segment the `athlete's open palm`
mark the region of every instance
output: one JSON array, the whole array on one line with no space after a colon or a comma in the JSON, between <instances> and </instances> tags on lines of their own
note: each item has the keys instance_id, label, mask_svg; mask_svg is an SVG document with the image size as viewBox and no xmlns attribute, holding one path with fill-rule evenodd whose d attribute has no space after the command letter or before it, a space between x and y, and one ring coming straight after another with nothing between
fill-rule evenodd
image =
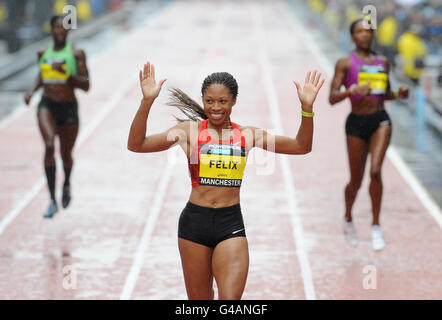
<instances>
[{"instance_id":1,"label":"athlete's open palm","mask_svg":"<svg viewBox=\"0 0 442 320\"><path fill-rule=\"evenodd\" d=\"M139 76L140 80L140 84L144 100L145 99L155 99L159 94L162 86L166 79L163 79L156 83L155 76L155 69L154 65L147 62L144 66L144 70L140 70Z\"/></svg>"},{"instance_id":2,"label":"athlete's open palm","mask_svg":"<svg viewBox=\"0 0 442 320\"><path fill-rule=\"evenodd\" d=\"M306 107L311 107L313 104L320 89L324 83L325 79L320 80L321 76L320 71L319 73L315 70L312 75L310 70L307 74L305 81L304 88L296 81L293 81L297 89L299 99L302 105Z\"/></svg>"}]
</instances>

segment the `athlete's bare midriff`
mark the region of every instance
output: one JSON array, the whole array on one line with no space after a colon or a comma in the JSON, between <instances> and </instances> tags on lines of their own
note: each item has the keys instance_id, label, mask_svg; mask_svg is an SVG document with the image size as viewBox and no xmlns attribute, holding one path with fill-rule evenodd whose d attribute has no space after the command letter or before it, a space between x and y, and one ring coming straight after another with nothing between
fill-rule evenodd
<instances>
[{"instance_id":1,"label":"athlete's bare midriff","mask_svg":"<svg viewBox=\"0 0 442 320\"><path fill-rule=\"evenodd\" d=\"M364 97L358 100L352 101L351 106L351 112L355 114L362 115L372 114L376 112L384 110L384 101L380 99L376 99L369 97Z\"/></svg>"},{"instance_id":2,"label":"athlete's bare midriff","mask_svg":"<svg viewBox=\"0 0 442 320\"><path fill-rule=\"evenodd\" d=\"M44 84L44 89L43 96L48 99L49 99L54 102L58 103L71 102L75 100L75 96L73 88L69 85L65 84L46 84L45 86Z\"/></svg>"},{"instance_id":3,"label":"athlete's bare midriff","mask_svg":"<svg viewBox=\"0 0 442 320\"><path fill-rule=\"evenodd\" d=\"M225 187L205 186L199 185L201 186L193 186L189 201L197 205L207 207L213 208L217 208L228 207L240 203L240 188Z\"/></svg>"}]
</instances>

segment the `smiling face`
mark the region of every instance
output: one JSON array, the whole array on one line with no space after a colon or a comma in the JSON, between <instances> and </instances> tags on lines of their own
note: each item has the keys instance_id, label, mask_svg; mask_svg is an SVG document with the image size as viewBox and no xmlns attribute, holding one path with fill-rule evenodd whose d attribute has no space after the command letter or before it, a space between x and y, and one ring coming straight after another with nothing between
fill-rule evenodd
<instances>
[{"instance_id":1,"label":"smiling face","mask_svg":"<svg viewBox=\"0 0 442 320\"><path fill-rule=\"evenodd\" d=\"M361 21L355 25L352 33L352 37L353 41L357 47L358 48L365 50L369 50L370 49L373 38L373 30L369 28L366 28L364 23Z\"/></svg>"},{"instance_id":2,"label":"smiling face","mask_svg":"<svg viewBox=\"0 0 442 320\"><path fill-rule=\"evenodd\" d=\"M226 128L230 124L229 119L232 109L236 102L236 98L233 98L233 96L229 89L225 85L217 83L213 83L206 89L203 95L203 99L204 109L205 113L208 118L209 122L215 127Z\"/></svg>"}]
</instances>

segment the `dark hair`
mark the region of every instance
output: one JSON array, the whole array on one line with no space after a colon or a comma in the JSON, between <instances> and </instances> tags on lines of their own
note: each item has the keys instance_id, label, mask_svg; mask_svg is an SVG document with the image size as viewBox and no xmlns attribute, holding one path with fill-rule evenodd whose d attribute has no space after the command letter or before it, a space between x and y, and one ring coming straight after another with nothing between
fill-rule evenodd
<instances>
[{"instance_id":1,"label":"dark hair","mask_svg":"<svg viewBox=\"0 0 442 320\"><path fill-rule=\"evenodd\" d=\"M216 72L218 73L213 73L205 78L202 85L201 90L203 96L205 92L208 87L213 84L222 84L226 86L228 88L234 99L236 99L236 98L238 94L238 85L234 77L230 74L226 72Z\"/></svg>"},{"instance_id":2,"label":"dark hair","mask_svg":"<svg viewBox=\"0 0 442 320\"><path fill-rule=\"evenodd\" d=\"M354 30L355 28L358 23L362 22L367 19L365 18L360 18L352 22L352 24L350 26L350 32L352 36L354 32ZM377 54L374 50L370 49L370 52L375 55L377 55ZM372 34L374 30L370 27L370 31Z\"/></svg>"},{"instance_id":3,"label":"dark hair","mask_svg":"<svg viewBox=\"0 0 442 320\"><path fill-rule=\"evenodd\" d=\"M54 27L56 22L59 20L63 20L64 17L58 15L54 15L50 20L50 25L52 29Z\"/></svg>"},{"instance_id":4,"label":"dark hair","mask_svg":"<svg viewBox=\"0 0 442 320\"><path fill-rule=\"evenodd\" d=\"M354 32L354 30L357 24L366 20L368 19L366 18L360 18L356 20L351 23L350 28L350 34L353 34ZM370 26L370 31L373 32L373 30Z\"/></svg>"},{"instance_id":5,"label":"dark hair","mask_svg":"<svg viewBox=\"0 0 442 320\"><path fill-rule=\"evenodd\" d=\"M50 20L50 24L51 28L53 28L58 20L59 20L63 21L65 17L64 16L54 15ZM71 19L69 17L68 21L69 25L71 23Z\"/></svg>"},{"instance_id":6,"label":"dark hair","mask_svg":"<svg viewBox=\"0 0 442 320\"><path fill-rule=\"evenodd\" d=\"M195 121L208 119L206 115L205 116L204 108L185 93L181 90L177 88L173 88L169 90L171 94L169 99L168 105L176 107L187 116L188 119L182 119L175 117L177 121L182 122L187 120L191 120ZM201 89L202 97L209 86L213 84L221 84L227 87L235 100L238 94L238 85L234 77L230 74L226 72L216 72L218 73L213 73L205 78L202 85Z\"/></svg>"}]
</instances>

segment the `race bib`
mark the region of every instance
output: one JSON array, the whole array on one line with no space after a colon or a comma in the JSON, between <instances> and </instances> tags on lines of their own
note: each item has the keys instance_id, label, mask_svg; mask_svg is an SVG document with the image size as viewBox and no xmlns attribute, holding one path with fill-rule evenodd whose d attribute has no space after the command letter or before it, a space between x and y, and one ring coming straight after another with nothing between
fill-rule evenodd
<instances>
[{"instance_id":1,"label":"race bib","mask_svg":"<svg viewBox=\"0 0 442 320\"><path fill-rule=\"evenodd\" d=\"M65 84L69 76L68 72L64 73L57 70L53 69L53 64L61 64L61 68L66 71L67 69L67 65L65 59L49 58L43 60L40 65L41 75L44 84Z\"/></svg>"},{"instance_id":2,"label":"race bib","mask_svg":"<svg viewBox=\"0 0 442 320\"><path fill-rule=\"evenodd\" d=\"M240 187L246 162L246 155L245 148L239 145L207 144L201 145L200 157L199 184L206 185L232 187Z\"/></svg>"},{"instance_id":3,"label":"race bib","mask_svg":"<svg viewBox=\"0 0 442 320\"><path fill-rule=\"evenodd\" d=\"M358 86L369 85L371 90L371 94L380 94L378 95L386 94L387 90L388 82L388 76L386 70L383 66L377 65L363 65L359 67L358 78Z\"/></svg>"}]
</instances>

